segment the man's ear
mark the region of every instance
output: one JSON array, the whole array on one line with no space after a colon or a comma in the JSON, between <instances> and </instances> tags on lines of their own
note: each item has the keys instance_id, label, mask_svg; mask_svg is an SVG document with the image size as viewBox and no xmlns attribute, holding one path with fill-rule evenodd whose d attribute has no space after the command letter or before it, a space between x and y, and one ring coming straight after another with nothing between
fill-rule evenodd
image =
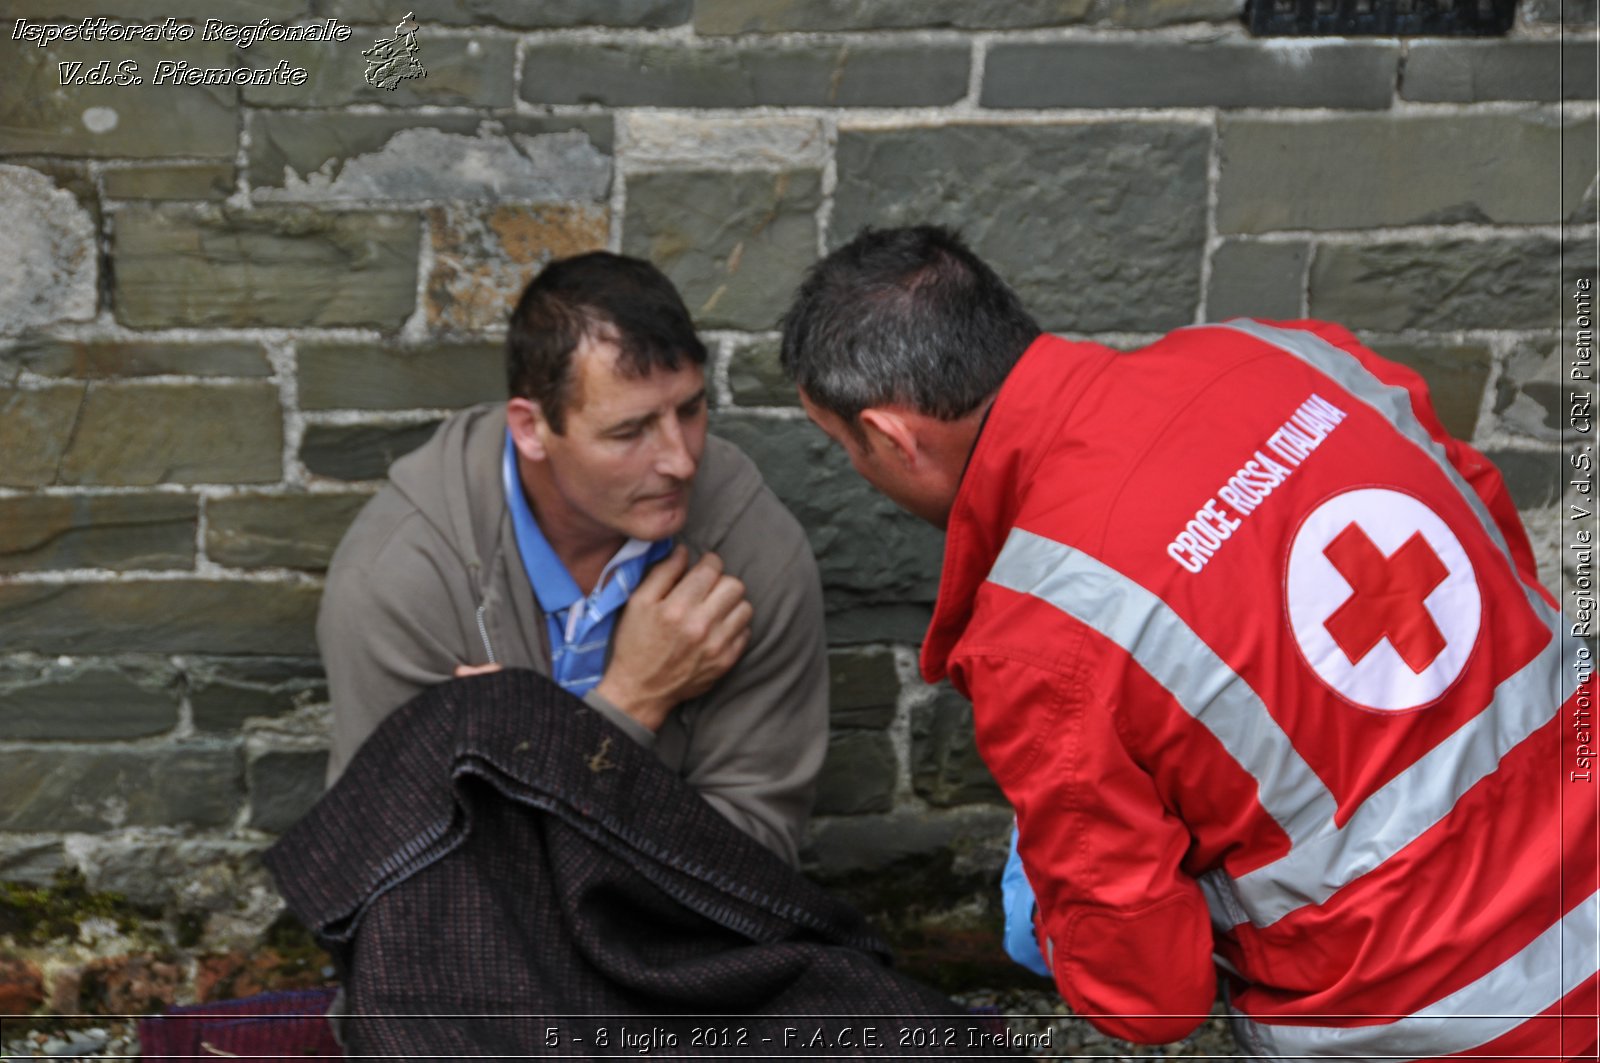
<instances>
[{"instance_id":1,"label":"man's ear","mask_svg":"<svg viewBox=\"0 0 1600 1063\"><path fill-rule=\"evenodd\" d=\"M535 462L546 460L548 454L545 441L552 432L539 404L534 400L519 397L508 400L506 409L508 426L515 448L524 460Z\"/></svg>"},{"instance_id":2,"label":"man's ear","mask_svg":"<svg viewBox=\"0 0 1600 1063\"><path fill-rule=\"evenodd\" d=\"M893 407L871 407L861 411L859 418L870 439L875 435L882 437L907 468L914 468L917 464L921 449L915 427L904 411Z\"/></svg>"}]
</instances>

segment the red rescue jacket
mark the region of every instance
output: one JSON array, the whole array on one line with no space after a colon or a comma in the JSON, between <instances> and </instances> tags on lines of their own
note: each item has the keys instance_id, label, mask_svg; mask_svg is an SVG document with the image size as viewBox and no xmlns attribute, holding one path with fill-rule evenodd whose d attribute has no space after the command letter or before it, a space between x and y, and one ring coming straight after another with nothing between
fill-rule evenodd
<instances>
[{"instance_id":1,"label":"red rescue jacket","mask_svg":"<svg viewBox=\"0 0 1600 1063\"><path fill-rule=\"evenodd\" d=\"M1133 354L1041 336L1008 377L982 431L951 514L939 598L921 658L927 680L949 677L973 702L979 749L1018 813L1023 861L1037 895L1039 941L1064 999L1109 1034L1147 1043L1184 1037L1212 1007L1220 970L1244 1047L1265 1056L1579 1055L1595 1046L1597 793L1586 756L1594 693L1587 654L1540 583L1527 537L1494 467L1441 429L1418 375L1374 355L1336 325L1242 321L1180 330Z\"/></svg>"}]
</instances>

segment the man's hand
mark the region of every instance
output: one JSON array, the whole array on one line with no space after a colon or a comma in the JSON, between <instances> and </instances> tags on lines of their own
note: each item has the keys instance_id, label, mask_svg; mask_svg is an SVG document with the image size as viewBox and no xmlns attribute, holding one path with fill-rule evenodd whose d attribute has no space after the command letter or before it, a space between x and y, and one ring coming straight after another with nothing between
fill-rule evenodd
<instances>
[{"instance_id":1,"label":"man's hand","mask_svg":"<svg viewBox=\"0 0 1600 1063\"><path fill-rule=\"evenodd\" d=\"M710 552L689 568L687 548L680 544L649 572L627 602L614 633L611 662L595 691L652 731L658 730L676 704L705 692L735 664L748 644L753 611L740 580L724 573L721 559Z\"/></svg>"}]
</instances>

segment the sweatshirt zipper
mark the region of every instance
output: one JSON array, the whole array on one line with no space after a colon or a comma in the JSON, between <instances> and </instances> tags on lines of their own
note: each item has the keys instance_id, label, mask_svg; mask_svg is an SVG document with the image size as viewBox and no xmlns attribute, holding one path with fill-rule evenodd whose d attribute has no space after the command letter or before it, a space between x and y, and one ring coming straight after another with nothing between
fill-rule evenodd
<instances>
[{"instance_id":1,"label":"sweatshirt zipper","mask_svg":"<svg viewBox=\"0 0 1600 1063\"><path fill-rule=\"evenodd\" d=\"M476 609L476 620L480 636L487 658L487 664L498 664L487 630L485 615L487 608L487 602L483 602Z\"/></svg>"}]
</instances>

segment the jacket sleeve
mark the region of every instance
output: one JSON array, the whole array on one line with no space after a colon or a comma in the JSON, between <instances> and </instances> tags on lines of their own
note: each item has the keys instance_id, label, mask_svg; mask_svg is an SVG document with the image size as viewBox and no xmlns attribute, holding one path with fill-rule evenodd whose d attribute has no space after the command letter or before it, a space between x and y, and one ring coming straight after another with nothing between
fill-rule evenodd
<instances>
[{"instance_id":1,"label":"jacket sleeve","mask_svg":"<svg viewBox=\"0 0 1600 1063\"><path fill-rule=\"evenodd\" d=\"M457 663L473 659L455 621L449 581L436 569L438 552L415 548L404 516L399 527L388 527L381 494L356 520L331 563L317 620L317 636L332 702L332 745L328 768L328 784L337 779L359 747L389 714L429 687L449 680Z\"/></svg>"},{"instance_id":2,"label":"jacket sleeve","mask_svg":"<svg viewBox=\"0 0 1600 1063\"><path fill-rule=\"evenodd\" d=\"M1140 1043L1166 1043L1188 1035L1210 1011L1216 995L1210 916L1198 885L1178 867L1191 841L1184 825L1162 805L1151 777L1136 763L1119 737L1111 709L1090 699L1076 677L1084 658L1067 670L1017 654L998 651L964 655L952 662L952 679L973 701L979 749L1017 813L1020 853L1037 897L1039 945L1059 989L1068 1004L1106 1034Z\"/></svg>"},{"instance_id":3,"label":"jacket sleeve","mask_svg":"<svg viewBox=\"0 0 1600 1063\"><path fill-rule=\"evenodd\" d=\"M792 864L797 864L802 833L813 801L816 781L828 744L828 680L822 595L817 567L799 525L784 510L777 528L765 520L757 525L766 530L748 558L736 547L723 551L723 561L746 583L746 595L754 610L751 640L741 660L702 700L689 706L694 712L684 774L687 781L727 818ZM770 506L782 506L769 496Z\"/></svg>"},{"instance_id":4,"label":"jacket sleeve","mask_svg":"<svg viewBox=\"0 0 1600 1063\"><path fill-rule=\"evenodd\" d=\"M1449 435L1436 415L1424 379L1414 370L1381 357L1366 347L1347 329L1330 323L1309 321L1294 323L1296 327L1304 327L1351 354L1371 374L1385 384L1406 390L1415 417L1452 466L1484 504L1505 540L1519 574L1525 583L1535 588L1553 605L1554 601L1539 581L1537 563L1528 537L1512 499L1498 470L1484 455L1466 443Z\"/></svg>"}]
</instances>

